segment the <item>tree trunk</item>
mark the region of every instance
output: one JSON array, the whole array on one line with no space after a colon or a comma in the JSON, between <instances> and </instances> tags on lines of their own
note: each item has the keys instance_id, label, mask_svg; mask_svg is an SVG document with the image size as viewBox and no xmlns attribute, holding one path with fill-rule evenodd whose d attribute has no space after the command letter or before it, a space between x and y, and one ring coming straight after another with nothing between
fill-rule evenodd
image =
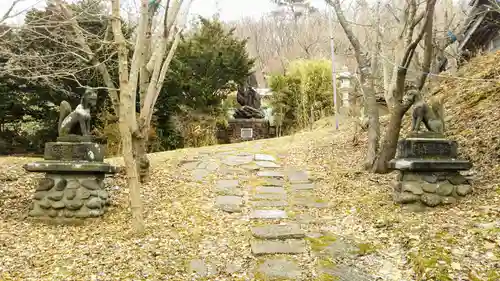
<instances>
[{"instance_id":1,"label":"tree trunk","mask_svg":"<svg viewBox=\"0 0 500 281\"><path fill-rule=\"evenodd\" d=\"M134 154L134 158L136 162L136 168L140 183L143 184L148 182L150 178L150 172L149 168L150 166L150 162L147 153L148 133L144 126L139 125L140 130L132 135L133 150Z\"/></svg>"},{"instance_id":2,"label":"tree trunk","mask_svg":"<svg viewBox=\"0 0 500 281\"><path fill-rule=\"evenodd\" d=\"M396 153L397 145L400 133L400 130L402 122L402 118L405 112L399 105L391 110L389 123L385 131L384 139L382 144L382 148L379 154L374 163L373 168L373 172L378 173L388 173L389 171L388 162L393 159Z\"/></svg>"},{"instance_id":3,"label":"tree trunk","mask_svg":"<svg viewBox=\"0 0 500 281\"><path fill-rule=\"evenodd\" d=\"M140 192L140 184L137 171L136 160L134 156L134 150L132 138L132 133L137 126L135 107L135 101L139 68L142 58L141 49L136 49L134 53L129 77L128 52L125 39L122 32L121 22L119 17L120 11L120 1L112 1L112 13L114 17L112 23L114 37L118 52L118 57L120 92L119 127L122 144L122 152L125 164L129 193L129 197L132 216L132 223L137 233L144 233L145 227L143 217L143 207ZM141 43L140 38L144 36L144 19L141 19L138 30L142 32L140 33L137 41ZM147 6L147 1L143 0L141 4L141 14L145 13Z\"/></svg>"},{"instance_id":4,"label":"tree trunk","mask_svg":"<svg viewBox=\"0 0 500 281\"><path fill-rule=\"evenodd\" d=\"M365 104L365 111L368 116L369 122L367 152L364 164L365 169L370 169L374 163L378 150L380 132L378 111L376 103L374 84L374 76L376 71L377 57L379 50L379 33L376 32L376 41L372 50L372 58L370 62L368 57L362 53L361 45L358 39L355 35L346 19L340 6L339 0L330 0L328 3L334 7L337 17L344 31L354 50L356 59L358 66L360 75L359 80L363 93ZM378 30L380 16L377 13L377 19L374 24ZM377 10L379 9L380 1L377 1Z\"/></svg>"},{"instance_id":5,"label":"tree trunk","mask_svg":"<svg viewBox=\"0 0 500 281\"><path fill-rule=\"evenodd\" d=\"M143 207L140 192L140 184L138 176L136 160L134 156L133 140L132 135L130 132L130 127L128 120L127 112L122 109L130 107L126 104L132 102L131 97L126 98L121 94L120 101L121 105L119 125L122 139L122 150L125 164L128 187L130 192L129 197L132 216L132 220L135 230L139 233L144 232L145 228L143 216Z\"/></svg>"},{"instance_id":6,"label":"tree trunk","mask_svg":"<svg viewBox=\"0 0 500 281\"><path fill-rule=\"evenodd\" d=\"M367 170L371 169L378 153L380 133L379 117L375 94L375 74L377 71L378 57L378 53L380 50L380 40L379 33L380 15L379 11L380 7L380 0L377 2L375 28L376 28L375 36L376 38L373 46L370 67L370 71L366 73L368 86L364 91L365 101L369 120L368 137L367 152L364 165L365 169Z\"/></svg>"}]
</instances>

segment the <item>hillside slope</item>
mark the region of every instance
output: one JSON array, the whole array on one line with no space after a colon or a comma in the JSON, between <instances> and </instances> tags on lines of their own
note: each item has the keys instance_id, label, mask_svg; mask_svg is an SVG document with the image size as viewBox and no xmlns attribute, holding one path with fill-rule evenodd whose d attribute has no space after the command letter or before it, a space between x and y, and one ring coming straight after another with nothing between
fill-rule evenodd
<instances>
[{"instance_id":1,"label":"hillside slope","mask_svg":"<svg viewBox=\"0 0 500 281\"><path fill-rule=\"evenodd\" d=\"M216 265L219 274L213 280L251 280L252 267L260 261L251 255L249 221L245 216L250 208L244 208L243 216L227 214L213 208L215 196L215 182L233 172L246 188L251 186L254 175L243 169L229 170L216 158L233 153L264 153L274 155L283 167L307 170L315 182L314 195L329 205L324 208L307 208L289 211L290 220L300 218L307 221L300 226L312 237L326 233L355 241L359 247L358 255L352 263L391 281L414 280L451 280L490 281L499 280L500 248L500 192L498 136L500 132L499 104L500 96L498 82L470 79L499 78L496 68L500 63L500 53L475 59L458 74L468 78L441 78L442 94L447 95L447 136L458 141L462 157L471 159L475 166L474 193L456 205L436 208L423 213L410 213L394 203L391 196L394 174L378 175L365 172L361 168L365 151L366 135L353 143L354 125L350 120L342 119L340 129L336 131L332 120L322 120L315 130L286 137L237 144L189 149L151 154L152 181L142 188L147 230L143 237L135 237L131 231L127 189L123 178L106 179L113 205L104 217L77 227L62 227L37 224L25 219L35 184L40 175L25 172L20 165L34 159L9 157L0 158L0 252L2 256L0 267L0 280L193 280L186 265L193 259L209 260ZM207 158L220 168L203 181L194 180L190 171L181 169L182 160ZM308 277L303 280L329 280L314 277L317 263L327 262L312 254L312 247L321 246L323 242L311 239L306 253L297 257L298 263ZM237 261L240 267L230 274L224 269L229 261ZM121 159L109 159L116 164Z\"/></svg>"},{"instance_id":2,"label":"hillside slope","mask_svg":"<svg viewBox=\"0 0 500 281\"><path fill-rule=\"evenodd\" d=\"M441 78L439 89L443 90L438 95L444 95L447 101L445 108L447 135L459 142L460 152L463 157L472 161L477 171L481 174L481 179L496 179L500 173L500 67L500 51L475 58L458 72L455 78Z\"/></svg>"}]
</instances>

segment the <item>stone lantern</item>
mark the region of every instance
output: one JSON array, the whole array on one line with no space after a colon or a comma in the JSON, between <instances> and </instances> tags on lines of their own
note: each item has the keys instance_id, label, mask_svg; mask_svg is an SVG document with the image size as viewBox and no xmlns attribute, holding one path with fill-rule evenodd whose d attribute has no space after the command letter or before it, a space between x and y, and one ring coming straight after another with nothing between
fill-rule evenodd
<instances>
[{"instance_id":1,"label":"stone lantern","mask_svg":"<svg viewBox=\"0 0 500 281\"><path fill-rule=\"evenodd\" d=\"M347 66L342 67L342 72L338 74L338 77L340 81L340 90L342 98L342 103L343 107L348 108L349 108L351 103L352 97L352 93L353 89L352 84L351 78L352 80L352 75L348 70Z\"/></svg>"}]
</instances>

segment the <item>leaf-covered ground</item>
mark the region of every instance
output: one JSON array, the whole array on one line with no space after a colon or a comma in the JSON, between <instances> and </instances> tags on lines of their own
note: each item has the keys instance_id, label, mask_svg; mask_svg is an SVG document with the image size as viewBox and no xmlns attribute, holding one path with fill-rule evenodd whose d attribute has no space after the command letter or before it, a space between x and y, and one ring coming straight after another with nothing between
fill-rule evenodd
<instances>
[{"instance_id":1,"label":"leaf-covered ground","mask_svg":"<svg viewBox=\"0 0 500 281\"><path fill-rule=\"evenodd\" d=\"M455 79L444 81L441 85L448 97L447 108L449 137L458 141L462 156L474 162L474 193L455 206L439 207L423 213L411 213L394 204L391 198L391 182L396 175L375 175L362 171L361 165L365 150L366 136L362 135L357 143L353 143L354 125L348 120L341 120L342 127L337 132L328 120L318 123L314 131L287 137L226 146L217 146L152 154L152 181L142 189L147 233L139 238L133 234L128 207L128 192L121 177L106 180L112 200L112 207L104 217L78 226L54 226L35 223L25 219L36 180L42 175L24 173L21 165L34 159L8 157L0 158L0 280L193 280L187 269L190 260L202 257L215 263L222 268L231 260L242 267L240 273L230 274L220 270L219 276L208 280L250 280L247 273L256 260L250 253L248 221L239 219L240 214L233 215L213 210L214 195L212 187L219 174L210 175L207 182L193 181L188 171L180 169L179 162L201 154L228 151L242 151L276 155L283 166L301 168L309 171L317 184L316 195L330 203L330 208L304 210L315 222L307 226L309 231L326 231L342 235L358 242L365 255L361 261L364 267L383 276L385 280L500 280L500 215L499 142L500 128L498 83ZM498 78L496 67L500 62L500 55L494 54L476 59L475 64L464 68L478 78ZM238 175L244 180L249 180L243 173ZM317 262L312 259L306 259L302 262ZM118 158L109 161L119 164Z\"/></svg>"}]
</instances>

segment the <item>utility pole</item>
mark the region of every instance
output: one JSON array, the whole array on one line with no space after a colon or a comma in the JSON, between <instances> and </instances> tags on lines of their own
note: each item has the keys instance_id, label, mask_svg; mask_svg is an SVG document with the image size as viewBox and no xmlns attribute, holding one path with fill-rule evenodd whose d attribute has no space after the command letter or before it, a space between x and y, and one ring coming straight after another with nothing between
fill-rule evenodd
<instances>
[{"instance_id":1,"label":"utility pole","mask_svg":"<svg viewBox=\"0 0 500 281\"><path fill-rule=\"evenodd\" d=\"M331 51L332 73L332 77L333 95L335 119L336 130L340 129L339 128L339 113L337 97L336 76L335 59L335 55L334 34L334 28L331 7L329 7L328 11L329 15L329 19L330 25L329 23L330 31L330 41Z\"/></svg>"}]
</instances>

